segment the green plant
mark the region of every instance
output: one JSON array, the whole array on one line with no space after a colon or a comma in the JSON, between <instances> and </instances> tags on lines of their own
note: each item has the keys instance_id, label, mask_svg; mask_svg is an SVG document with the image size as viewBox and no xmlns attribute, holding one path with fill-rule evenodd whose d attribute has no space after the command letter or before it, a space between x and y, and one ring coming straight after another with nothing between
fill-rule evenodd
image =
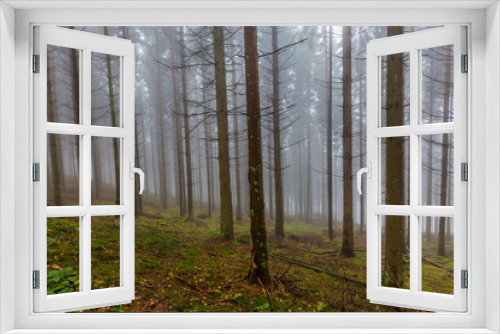
<instances>
[{"instance_id":1,"label":"green plant","mask_svg":"<svg viewBox=\"0 0 500 334\"><path fill-rule=\"evenodd\" d=\"M67 267L61 270L52 270L48 272L47 279L47 295L66 293L73 292L78 289L79 280L75 276L77 275L75 271L71 267Z\"/></svg>"}]
</instances>

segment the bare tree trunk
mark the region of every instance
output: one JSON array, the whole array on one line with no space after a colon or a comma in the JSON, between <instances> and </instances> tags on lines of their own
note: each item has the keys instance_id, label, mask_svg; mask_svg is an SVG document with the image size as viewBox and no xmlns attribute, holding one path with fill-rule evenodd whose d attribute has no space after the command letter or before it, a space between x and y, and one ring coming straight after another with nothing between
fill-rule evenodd
<instances>
[{"instance_id":1,"label":"bare tree trunk","mask_svg":"<svg viewBox=\"0 0 500 334\"><path fill-rule=\"evenodd\" d=\"M201 141L200 128L198 125L196 128L197 139L196 142L197 149L197 153L196 158L197 156L198 186L198 194L197 198L199 207L203 207L204 206L203 197L203 186L202 171L202 167L201 146ZM198 119L197 122L198 124Z\"/></svg>"},{"instance_id":2,"label":"bare tree trunk","mask_svg":"<svg viewBox=\"0 0 500 334\"><path fill-rule=\"evenodd\" d=\"M333 139L332 120L332 104L333 106L332 97L332 68L333 50L332 46L333 42L333 33L331 25L327 32L327 38L325 38L326 68L326 110L326 151L327 149L326 156L327 188L327 208L328 212L327 216L328 222L328 236L331 241L333 238L333 170L332 143Z\"/></svg>"},{"instance_id":3,"label":"bare tree trunk","mask_svg":"<svg viewBox=\"0 0 500 334\"><path fill-rule=\"evenodd\" d=\"M269 216L271 220L274 220L274 195L273 190L274 186L273 177L274 170L273 165L273 152L272 148L273 146L271 138L272 138L272 131L269 131L268 140L267 138L268 154L268 159L267 157L269 167L268 170L268 193L269 197L268 201L269 211ZM268 128L271 129L272 127L272 122L268 121Z\"/></svg>"},{"instance_id":4,"label":"bare tree trunk","mask_svg":"<svg viewBox=\"0 0 500 334\"><path fill-rule=\"evenodd\" d=\"M442 156L441 163L441 182L440 205L445 207L447 198L447 193L449 192L448 183L449 148L449 134L443 134ZM444 90L443 113L443 123L449 122L450 112L450 91L451 69L451 51L449 47L446 47L445 58ZM439 220L438 245L438 256L445 256L445 227L446 217L440 217Z\"/></svg>"},{"instance_id":5,"label":"bare tree trunk","mask_svg":"<svg viewBox=\"0 0 500 334\"><path fill-rule=\"evenodd\" d=\"M52 177L54 196L54 203L50 205L61 206L62 204L62 177L63 170L60 161L60 144L55 135L48 135L48 146L50 149L50 163L52 170ZM47 83L48 117L49 121L56 122L57 118L56 103L54 94L52 72L50 58L50 51L47 49Z\"/></svg>"},{"instance_id":6,"label":"bare tree trunk","mask_svg":"<svg viewBox=\"0 0 500 334\"><path fill-rule=\"evenodd\" d=\"M352 190L353 186L352 181L352 105L351 100L352 96L351 75L351 26L344 26L343 29L343 137L343 202L343 241L341 254L345 257L354 257L354 241L353 218L353 206L352 199L353 195Z\"/></svg>"},{"instance_id":7,"label":"bare tree trunk","mask_svg":"<svg viewBox=\"0 0 500 334\"><path fill-rule=\"evenodd\" d=\"M204 129L205 143L206 164L207 184L208 206L208 215L210 218L213 208L213 187L212 183L211 160L211 133L209 130L209 124L208 109L206 106L207 101L206 96L206 84L207 83L203 82L202 97L203 101L204 115L205 118L203 122ZM206 74L205 70L205 66L202 65L202 75L204 78Z\"/></svg>"},{"instance_id":8,"label":"bare tree trunk","mask_svg":"<svg viewBox=\"0 0 500 334\"><path fill-rule=\"evenodd\" d=\"M80 66L79 61L79 53L76 49L70 48L69 51L69 58L71 66L70 65L71 85L72 99L74 119L75 123L78 123L80 119L80 98L79 100L80 93L79 86L80 88L79 81L79 76L80 72L79 70ZM79 161L79 151L80 153L79 147L80 143L77 139L75 142L75 147L76 155ZM76 28L72 26L68 28L75 30L74 29Z\"/></svg>"},{"instance_id":9,"label":"bare tree trunk","mask_svg":"<svg viewBox=\"0 0 500 334\"><path fill-rule=\"evenodd\" d=\"M250 27L246 26L244 29L246 88L247 114L247 122L249 165L249 171L251 226L251 256L250 267L248 275L248 281L253 284L260 283L267 286L271 281L269 276L267 242L267 234L265 220L265 212L263 178L263 172L261 134L260 98L259 93L257 37L257 27L254 26Z\"/></svg>"},{"instance_id":10,"label":"bare tree trunk","mask_svg":"<svg viewBox=\"0 0 500 334\"><path fill-rule=\"evenodd\" d=\"M429 142L429 145L427 155L428 164L427 177L427 188L426 195L428 203L423 203L425 204L432 205L432 197L433 175L433 143L432 138ZM434 104L433 106L434 98L434 80L431 80L430 95L430 114L429 112L430 123L433 123L433 110ZM429 243L431 239L431 229L432 217L426 217L426 238ZM431 57L431 73L434 73L434 61Z\"/></svg>"},{"instance_id":11,"label":"bare tree trunk","mask_svg":"<svg viewBox=\"0 0 500 334\"><path fill-rule=\"evenodd\" d=\"M281 155L281 139L280 116L280 71L278 37L278 27L274 26L272 28L272 46L273 52L272 59L273 89L273 139L274 161L273 167L274 175L275 208L275 234L281 237L285 237L284 224L284 213L283 190L282 168Z\"/></svg>"},{"instance_id":12,"label":"bare tree trunk","mask_svg":"<svg viewBox=\"0 0 500 334\"><path fill-rule=\"evenodd\" d=\"M187 220L191 221L194 219L193 214L193 191L192 168L191 140L190 119L188 107L187 88L186 68L185 61L184 29L185 27L180 27L180 59L183 102L184 120L185 146L186 167L187 183Z\"/></svg>"},{"instance_id":13,"label":"bare tree trunk","mask_svg":"<svg viewBox=\"0 0 500 334\"><path fill-rule=\"evenodd\" d=\"M106 60L108 80L108 93L110 105L110 111L111 123L112 127L118 127L117 120L116 103L112 69L111 66L111 56L108 54L106 54ZM121 201L120 190L120 163L119 138L113 138L114 165L115 177L115 204L119 206ZM108 26L104 26L104 35L109 36Z\"/></svg>"},{"instance_id":14,"label":"bare tree trunk","mask_svg":"<svg viewBox=\"0 0 500 334\"><path fill-rule=\"evenodd\" d=\"M312 198L311 200L312 192L312 175L311 146L312 148L311 141L311 127L310 104L310 85L308 82L307 99L307 191L306 202L307 200L306 207L306 220L307 224L311 224L312 210Z\"/></svg>"},{"instance_id":15,"label":"bare tree trunk","mask_svg":"<svg viewBox=\"0 0 500 334\"><path fill-rule=\"evenodd\" d=\"M172 73L174 93L174 119L176 131L176 155L177 159L178 181L180 216L184 217L186 214L185 174L182 137L182 127L180 117L180 111L179 90L177 76L176 47L177 41L175 37L175 28L171 33L171 39L172 57L173 69Z\"/></svg>"},{"instance_id":16,"label":"bare tree trunk","mask_svg":"<svg viewBox=\"0 0 500 334\"><path fill-rule=\"evenodd\" d=\"M404 217L398 216L386 216L385 253L385 266L383 276L383 281L385 286L397 287L403 285L403 252L404 230ZM387 126L391 126L403 124L403 73L404 61L401 54L387 55L387 103L386 107L387 113ZM387 148L386 168L387 178L392 180L387 183L386 196L386 200L387 204L400 204L402 198L404 198L404 166L402 157L404 156L404 140L399 137L386 138ZM399 35L403 33L403 27L399 26L387 27L389 36Z\"/></svg>"},{"instance_id":17,"label":"bare tree trunk","mask_svg":"<svg viewBox=\"0 0 500 334\"><path fill-rule=\"evenodd\" d=\"M230 168L229 147L228 120L226 74L225 61L224 38L223 27L219 26L213 26L214 46L215 77L216 87L217 121L218 137L220 192L221 209L220 212L221 234L226 240L234 240L233 223L233 217Z\"/></svg>"},{"instance_id":18,"label":"bare tree trunk","mask_svg":"<svg viewBox=\"0 0 500 334\"><path fill-rule=\"evenodd\" d=\"M231 54L233 55L232 68L232 81L233 89L232 93L233 115L234 141L235 177L236 187L236 220L241 222L242 218L241 188L240 171L240 150L239 135L238 98L238 94L236 78L236 71L237 67L236 58L234 56L236 52L234 45L236 43L231 43Z\"/></svg>"}]
</instances>

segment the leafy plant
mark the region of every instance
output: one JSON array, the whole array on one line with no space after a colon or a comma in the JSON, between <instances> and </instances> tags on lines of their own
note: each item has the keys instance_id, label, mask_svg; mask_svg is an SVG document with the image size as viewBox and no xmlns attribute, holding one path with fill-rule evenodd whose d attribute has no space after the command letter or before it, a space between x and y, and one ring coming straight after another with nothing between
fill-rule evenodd
<instances>
[{"instance_id":1,"label":"leafy plant","mask_svg":"<svg viewBox=\"0 0 500 334\"><path fill-rule=\"evenodd\" d=\"M78 289L79 280L75 276L77 275L75 271L71 267L67 267L61 270L49 270L47 277L47 294L49 295L66 293L73 292Z\"/></svg>"}]
</instances>

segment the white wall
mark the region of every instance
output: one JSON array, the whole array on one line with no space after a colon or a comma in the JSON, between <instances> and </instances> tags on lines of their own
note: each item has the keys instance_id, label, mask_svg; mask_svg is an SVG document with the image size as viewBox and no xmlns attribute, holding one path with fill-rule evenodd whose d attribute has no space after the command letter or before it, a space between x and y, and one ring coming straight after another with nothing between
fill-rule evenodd
<instances>
[{"instance_id":1,"label":"white wall","mask_svg":"<svg viewBox=\"0 0 500 334\"><path fill-rule=\"evenodd\" d=\"M15 92L14 88L15 50L15 14L13 9L4 3L0 3L0 122L0 249L1 259L5 259L5 254L14 254L14 229L15 215L14 194L15 188L14 177L15 157L13 141L14 140L15 116L14 100ZM13 257L6 255L9 260L0 262L0 292L0 333L14 328L14 306L15 298L14 289L15 283L14 279L15 271Z\"/></svg>"}]
</instances>

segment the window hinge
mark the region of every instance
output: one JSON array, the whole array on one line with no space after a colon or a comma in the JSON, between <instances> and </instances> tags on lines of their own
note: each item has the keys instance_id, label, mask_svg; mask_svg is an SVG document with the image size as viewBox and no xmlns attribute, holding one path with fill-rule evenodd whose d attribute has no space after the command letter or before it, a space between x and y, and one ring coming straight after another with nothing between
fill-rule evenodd
<instances>
[{"instance_id":1,"label":"window hinge","mask_svg":"<svg viewBox=\"0 0 500 334\"><path fill-rule=\"evenodd\" d=\"M33 289L40 289L40 271L38 270L34 270L33 273L33 278L32 276L33 282L33 286L32 284Z\"/></svg>"},{"instance_id":2,"label":"window hinge","mask_svg":"<svg viewBox=\"0 0 500 334\"><path fill-rule=\"evenodd\" d=\"M40 180L40 164L38 163L34 163L33 165L32 176L32 180L35 182L39 182Z\"/></svg>"},{"instance_id":3,"label":"window hinge","mask_svg":"<svg viewBox=\"0 0 500 334\"><path fill-rule=\"evenodd\" d=\"M468 73L468 55L463 54L462 56L461 54L461 73Z\"/></svg>"},{"instance_id":4,"label":"window hinge","mask_svg":"<svg viewBox=\"0 0 500 334\"><path fill-rule=\"evenodd\" d=\"M461 288L463 289L467 289L468 287L468 271L466 270L461 270Z\"/></svg>"},{"instance_id":5,"label":"window hinge","mask_svg":"<svg viewBox=\"0 0 500 334\"><path fill-rule=\"evenodd\" d=\"M461 163L461 181L468 181L468 164L466 163Z\"/></svg>"},{"instance_id":6,"label":"window hinge","mask_svg":"<svg viewBox=\"0 0 500 334\"><path fill-rule=\"evenodd\" d=\"M40 55L36 54L34 55L33 56L33 73L40 73Z\"/></svg>"}]
</instances>

